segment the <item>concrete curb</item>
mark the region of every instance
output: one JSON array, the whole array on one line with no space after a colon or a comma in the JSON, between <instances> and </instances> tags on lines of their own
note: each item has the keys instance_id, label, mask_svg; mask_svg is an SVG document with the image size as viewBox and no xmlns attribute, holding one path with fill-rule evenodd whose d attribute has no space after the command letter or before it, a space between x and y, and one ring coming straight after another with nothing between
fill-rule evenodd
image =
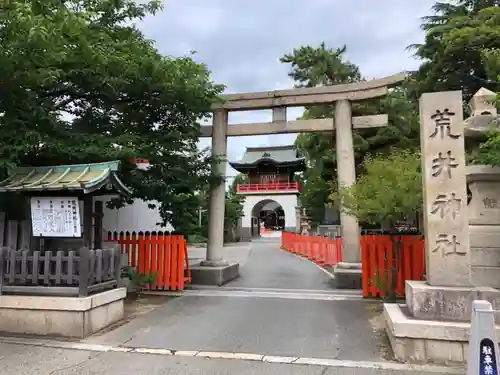
<instances>
[{"instance_id":1,"label":"concrete curb","mask_svg":"<svg viewBox=\"0 0 500 375\"><path fill-rule=\"evenodd\" d=\"M217 352L199 350L193 351L153 348L142 348L94 344L87 343L37 339L31 339L0 337L0 343L5 344L31 346L69 350L77 350L93 352L105 352L128 353L142 355L171 356L184 357L198 357L208 359L218 359L252 361L280 364L303 365L342 368L374 369L408 371L413 371L425 373L448 374L464 374L464 368L460 367L449 367L433 365L417 365L407 364L385 361L358 361L321 358L279 356L251 353Z\"/></svg>"}]
</instances>

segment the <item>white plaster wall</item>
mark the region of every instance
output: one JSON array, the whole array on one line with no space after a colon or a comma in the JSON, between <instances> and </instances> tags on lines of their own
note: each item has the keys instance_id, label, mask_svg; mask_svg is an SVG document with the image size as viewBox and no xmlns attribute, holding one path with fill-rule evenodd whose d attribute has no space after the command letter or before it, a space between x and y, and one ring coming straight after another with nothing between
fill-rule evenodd
<instances>
[{"instance_id":1,"label":"white plaster wall","mask_svg":"<svg viewBox=\"0 0 500 375\"><path fill-rule=\"evenodd\" d=\"M149 209L148 204L153 202L146 202L139 199L136 200L131 204L119 209L108 209L105 204L115 196L111 195L100 196L94 197L94 201L103 201L104 205L103 228L104 233L106 236L108 231L137 231L171 231L174 229L170 224L165 227L156 224L162 221L158 209Z\"/></svg>"},{"instance_id":2,"label":"white plaster wall","mask_svg":"<svg viewBox=\"0 0 500 375\"><path fill-rule=\"evenodd\" d=\"M298 196L294 194L288 194L286 195L249 195L245 197L245 200L243 210L244 215L242 219L242 227L251 227L251 223L252 211L255 206L259 203L265 200L272 200L281 205L284 211L285 215L285 227L296 227L296 211L295 209L298 204Z\"/></svg>"}]
</instances>

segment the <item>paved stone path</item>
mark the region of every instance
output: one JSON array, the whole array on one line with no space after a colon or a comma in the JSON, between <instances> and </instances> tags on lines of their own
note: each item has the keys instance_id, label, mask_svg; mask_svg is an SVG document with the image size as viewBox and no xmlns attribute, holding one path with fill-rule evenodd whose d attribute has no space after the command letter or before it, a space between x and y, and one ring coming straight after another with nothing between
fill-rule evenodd
<instances>
[{"instance_id":1,"label":"paved stone path","mask_svg":"<svg viewBox=\"0 0 500 375\"><path fill-rule=\"evenodd\" d=\"M270 288L295 289L326 290L330 290L330 277L323 272L313 263L289 253L279 250L280 238L264 238L252 242L248 256L241 268L241 277L238 279L228 284L228 286L233 287Z\"/></svg>"}]
</instances>

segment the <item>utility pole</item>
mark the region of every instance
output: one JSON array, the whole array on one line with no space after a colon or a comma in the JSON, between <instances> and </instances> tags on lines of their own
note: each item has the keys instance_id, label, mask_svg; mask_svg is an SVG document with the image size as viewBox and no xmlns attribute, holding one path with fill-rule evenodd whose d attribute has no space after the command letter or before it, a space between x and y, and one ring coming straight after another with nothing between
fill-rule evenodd
<instances>
[{"instance_id":1,"label":"utility pole","mask_svg":"<svg viewBox=\"0 0 500 375\"><path fill-rule=\"evenodd\" d=\"M198 223L199 228L203 227L202 226L202 213L207 211L206 209L202 209L200 206L198 209L198 214L199 218Z\"/></svg>"}]
</instances>

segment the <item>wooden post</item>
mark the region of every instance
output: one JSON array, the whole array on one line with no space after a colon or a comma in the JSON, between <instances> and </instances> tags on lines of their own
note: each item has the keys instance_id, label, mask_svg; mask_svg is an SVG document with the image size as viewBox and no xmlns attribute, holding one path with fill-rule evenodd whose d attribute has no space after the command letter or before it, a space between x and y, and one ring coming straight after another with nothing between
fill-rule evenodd
<instances>
[{"instance_id":1,"label":"wooden post","mask_svg":"<svg viewBox=\"0 0 500 375\"><path fill-rule=\"evenodd\" d=\"M91 195L85 195L83 199L83 245L90 249L92 248L93 220L93 200Z\"/></svg>"},{"instance_id":2,"label":"wooden post","mask_svg":"<svg viewBox=\"0 0 500 375\"><path fill-rule=\"evenodd\" d=\"M79 273L78 277L79 281L79 297L84 297L88 296L89 269L89 248L85 246L79 249Z\"/></svg>"},{"instance_id":3,"label":"wooden post","mask_svg":"<svg viewBox=\"0 0 500 375\"><path fill-rule=\"evenodd\" d=\"M6 213L4 212L0 212L0 247L4 245L5 243L6 222Z\"/></svg>"},{"instance_id":4,"label":"wooden post","mask_svg":"<svg viewBox=\"0 0 500 375\"><path fill-rule=\"evenodd\" d=\"M7 248L5 247L0 246L0 295L2 295L2 289L4 280L4 276L5 264L4 264L7 254Z\"/></svg>"},{"instance_id":5,"label":"wooden post","mask_svg":"<svg viewBox=\"0 0 500 375\"><path fill-rule=\"evenodd\" d=\"M122 268L120 245L113 245L112 250L113 251L112 255L114 258L114 262L115 266L114 273L115 271L114 278L116 279L117 283L117 287L120 287L121 276Z\"/></svg>"},{"instance_id":6,"label":"wooden post","mask_svg":"<svg viewBox=\"0 0 500 375\"><path fill-rule=\"evenodd\" d=\"M94 249L101 249L102 247L102 232L103 210L103 202L101 201L95 201L94 206L94 215L93 213L94 220L94 226L93 230L94 236Z\"/></svg>"}]
</instances>

